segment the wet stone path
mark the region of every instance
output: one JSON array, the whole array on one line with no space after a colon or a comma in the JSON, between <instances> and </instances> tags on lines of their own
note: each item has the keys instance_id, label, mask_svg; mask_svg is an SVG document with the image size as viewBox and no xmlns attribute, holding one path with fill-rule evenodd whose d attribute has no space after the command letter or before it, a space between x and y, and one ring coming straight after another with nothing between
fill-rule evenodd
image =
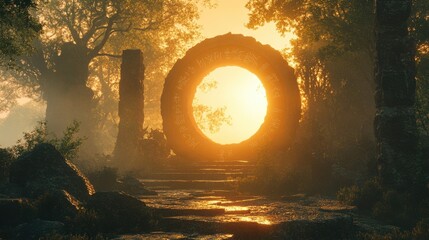
<instances>
[{"instance_id":1,"label":"wet stone path","mask_svg":"<svg viewBox=\"0 0 429 240\"><path fill-rule=\"evenodd\" d=\"M237 177L250 176L254 166L245 161L220 162L202 162L191 164L177 164L166 165L162 171L148 175L141 181L150 189L156 191L158 195L148 196L141 196L141 200L154 209L161 218L158 224L160 230L147 234L120 236L118 239L232 239L347 239L354 228L370 228L374 224L356 220L353 211L353 207L341 205L337 200L318 197L307 197L303 195L296 195L285 198L269 199L264 197L241 194L234 190Z\"/></svg>"}]
</instances>

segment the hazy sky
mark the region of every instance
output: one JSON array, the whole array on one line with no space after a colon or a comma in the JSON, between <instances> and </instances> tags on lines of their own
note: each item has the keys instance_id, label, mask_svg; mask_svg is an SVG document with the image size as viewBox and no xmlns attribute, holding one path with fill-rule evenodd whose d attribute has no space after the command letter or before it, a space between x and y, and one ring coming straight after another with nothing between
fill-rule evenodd
<instances>
[{"instance_id":1,"label":"hazy sky","mask_svg":"<svg viewBox=\"0 0 429 240\"><path fill-rule=\"evenodd\" d=\"M217 80L218 84L217 88L208 93L197 91L196 96L200 103L214 107L227 106L226 114L232 117L232 126L224 125L219 132L212 134L208 130L204 133L215 141L221 143L235 143L246 139L255 133L259 128L265 116L267 103L264 90L261 91L261 84L258 78L246 70L241 70L237 67L215 72L210 75L207 80ZM209 38L230 32L237 33L253 37L261 43L270 45L277 50L282 50L289 46L289 41L292 35L290 34L284 37L277 32L274 24L269 24L255 30L249 29L245 27L248 20L249 11L245 6L248 0L218 0L215 8L202 10L200 22L203 36Z\"/></svg>"},{"instance_id":2,"label":"hazy sky","mask_svg":"<svg viewBox=\"0 0 429 240\"><path fill-rule=\"evenodd\" d=\"M217 6L211 9L205 8L201 14L200 23L203 27L202 32L203 36L208 37L212 37L230 32L233 33L238 33L255 37L261 43L270 45L276 49L281 50L289 46L289 40L292 35L290 34L287 36L283 37L275 30L275 24L271 23L255 30L246 28L245 26L248 21L248 17L249 11L245 6L248 0L216 0Z\"/></svg>"}]
</instances>

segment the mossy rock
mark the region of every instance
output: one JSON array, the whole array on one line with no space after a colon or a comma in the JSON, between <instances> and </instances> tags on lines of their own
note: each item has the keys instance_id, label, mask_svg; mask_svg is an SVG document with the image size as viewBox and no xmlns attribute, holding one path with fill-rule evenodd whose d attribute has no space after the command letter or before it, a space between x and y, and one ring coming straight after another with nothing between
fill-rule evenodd
<instances>
[{"instance_id":1,"label":"mossy rock","mask_svg":"<svg viewBox=\"0 0 429 240\"><path fill-rule=\"evenodd\" d=\"M0 226L14 226L31 220L36 218L37 214L37 210L33 204L27 199L23 198L16 198L14 199L0 199Z\"/></svg>"},{"instance_id":2,"label":"mossy rock","mask_svg":"<svg viewBox=\"0 0 429 240\"><path fill-rule=\"evenodd\" d=\"M141 201L136 198L121 192L97 192L89 198L86 207L87 210L93 212L96 216L96 227L99 232L110 233L139 232L149 230L153 224L153 216L150 209Z\"/></svg>"},{"instance_id":3,"label":"mossy rock","mask_svg":"<svg viewBox=\"0 0 429 240\"><path fill-rule=\"evenodd\" d=\"M67 221L74 218L82 207L80 202L66 191L64 190L55 190L51 192L48 192L41 196L35 201L35 205L37 208L39 218L45 220L66 222Z\"/></svg>"},{"instance_id":4,"label":"mossy rock","mask_svg":"<svg viewBox=\"0 0 429 240\"><path fill-rule=\"evenodd\" d=\"M94 193L94 189L92 185L84 175L70 162L63 157L60 152L56 150L54 146L46 143L43 143L38 145L31 151L22 155L11 165L10 174L10 182L18 184L24 187L27 196L31 198L37 198L47 192L50 192L54 190L64 190L81 201L85 201L90 195Z\"/></svg>"}]
</instances>

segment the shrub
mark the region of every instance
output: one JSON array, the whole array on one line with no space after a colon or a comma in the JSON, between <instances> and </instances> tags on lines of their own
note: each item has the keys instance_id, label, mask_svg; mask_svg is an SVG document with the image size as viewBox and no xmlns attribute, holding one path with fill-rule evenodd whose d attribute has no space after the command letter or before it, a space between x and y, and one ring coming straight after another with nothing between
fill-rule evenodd
<instances>
[{"instance_id":1,"label":"shrub","mask_svg":"<svg viewBox=\"0 0 429 240\"><path fill-rule=\"evenodd\" d=\"M143 159L145 159L145 164L148 169L156 167L169 157L171 151L168 146L167 141L164 134L161 130L157 129L152 129L148 130L146 127L145 131L144 138L141 143L141 150L143 154Z\"/></svg>"},{"instance_id":2,"label":"shrub","mask_svg":"<svg viewBox=\"0 0 429 240\"><path fill-rule=\"evenodd\" d=\"M357 206L361 210L368 212L372 211L373 206L382 199L382 189L378 181L374 178L369 180L361 187L355 185L350 187L346 187L339 190L337 194L337 198L341 201L347 204Z\"/></svg>"},{"instance_id":3,"label":"shrub","mask_svg":"<svg viewBox=\"0 0 429 240\"><path fill-rule=\"evenodd\" d=\"M375 179L370 179L362 186L353 186L341 189L337 194L337 198L344 203L357 206L360 211L368 214L386 223L391 224L409 229L414 226L421 219L429 217L429 198L420 196L416 196L412 191L403 191L401 192L381 186L379 182Z\"/></svg>"},{"instance_id":4,"label":"shrub","mask_svg":"<svg viewBox=\"0 0 429 240\"><path fill-rule=\"evenodd\" d=\"M37 125L33 131L24 133L23 139L18 140L17 144L11 148L13 153L16 157L21 155L25 152L31 151L35 146L41 143L49 143L55 146L55 147L66 159L70 160L74 160L77 156L78 151L84 139L76 136L78 135L80 123L76 121L72 121L74 122L64 130L62 138L59 138L54 135L49 133L47 127L47 123L42 121Z\"/></svg>"},{"instance_id":5,"label":"shrub","mask_svg":"<svg viewBox=\"0 0 429 240\"><path fill-rule=\"evenodd\" d=\"M387 234L368 233L360 234L357 239L368 240L425 240L429 239L429 219L424 219L420 221L419 221L413 229L409 231L405 231L397 230L391 233Z\"/></svg>"}]
</instances>

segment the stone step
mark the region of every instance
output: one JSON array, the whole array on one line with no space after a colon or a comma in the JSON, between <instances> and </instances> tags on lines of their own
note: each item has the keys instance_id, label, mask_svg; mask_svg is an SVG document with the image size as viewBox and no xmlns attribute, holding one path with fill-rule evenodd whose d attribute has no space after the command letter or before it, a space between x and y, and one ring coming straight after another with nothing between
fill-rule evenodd
<instances>
[{"instance_id":1,"label":"stone step","mask_svg":"<svg viewBox=\"0 0 429 240\"><path fill-rule=\"evenodd\" d=\"M190 234L186 234L178 232L167 232L157 231L159 232L154 232L141 234L131 235L124 235L113 238L115 240L171 240L232 240L234 235L230 234L219 234L203 235L191 233Z\"/></svg>"},{"instance_id":2,"label":"stone step","mask_svg":"<svg viewBox=\"0 0 429 240\"><path fill-rule=\"evenodd\" d=\"M244 216L217 216L213 217L199 216L188 216L168 217L160 219L160 226L162 230L177 231L188 233L213 234L226 233L232 233L235 239L288 239L292 240L311 239L329 240L334 239L344 239L350 234L353 227L353 220L351 216L345 215L331 215L327 214L324 216L320 216L308 218L302 218L298 217L275 222L271 222L263 218Z\"/></svg>"},{"instance_id":3,"label":"stone step","mask_svg":"<svg viewBox=\"0 0 429 240\"><path fill-rule=\"evenodd\" d=\"M161 168L160 171L182 171L186 170L190 171L205 170L218 170L220 169L228 171L229 170L236 170L249 171L253 171L255 168L255 166L251 166L247 165L243 166L239 165L201 165L181 166L174 166L166 165Z\"/></svg>"},{"instance_id":4,"label":"stone step","mask_svg":"<svg viewBox=\"0 0 429 240\"><path fill-rule=\"evenodd\" d=\"M147 187L153 190L160 189L195 189L212 190L216 189L217 190L228 190L233 188L233 184L237 181L233 179L223 180L171 180L149 179L141 179L140 181Z\"/></svg>"},{"instance_id":5,"label":"stone step","mask_svg":"<svg viewBox=\"0 0 429 240\"><path fill-rule=\"evenodd\" d=\"M242 172L221 172L211 173L191 172L159 172L161 173L157 173L147 174L144 178L144 179L148 179L169 180L227 180L232 178L236 178L245 176L247 175Z\"/></svg>"},{"instance_id":6,"label":"stone step","mask_svg":"<svg viewBox=\"0 0 429 240\"><path fill-rule=\"evenodd\" d=\"M210 167L212 168L195 168L189 169L188 168L188 172L205 174L216 173L240 173L253 172L248 170L250 169L244 169L240 168L234 169L230 169L219 167L215 167L217 168ZM187 170L187 169L182 169L172 168L171 167L167 168L157 169L157 172L155 173L174 173L183 172Z\"/></svg>"}]
</instances>

